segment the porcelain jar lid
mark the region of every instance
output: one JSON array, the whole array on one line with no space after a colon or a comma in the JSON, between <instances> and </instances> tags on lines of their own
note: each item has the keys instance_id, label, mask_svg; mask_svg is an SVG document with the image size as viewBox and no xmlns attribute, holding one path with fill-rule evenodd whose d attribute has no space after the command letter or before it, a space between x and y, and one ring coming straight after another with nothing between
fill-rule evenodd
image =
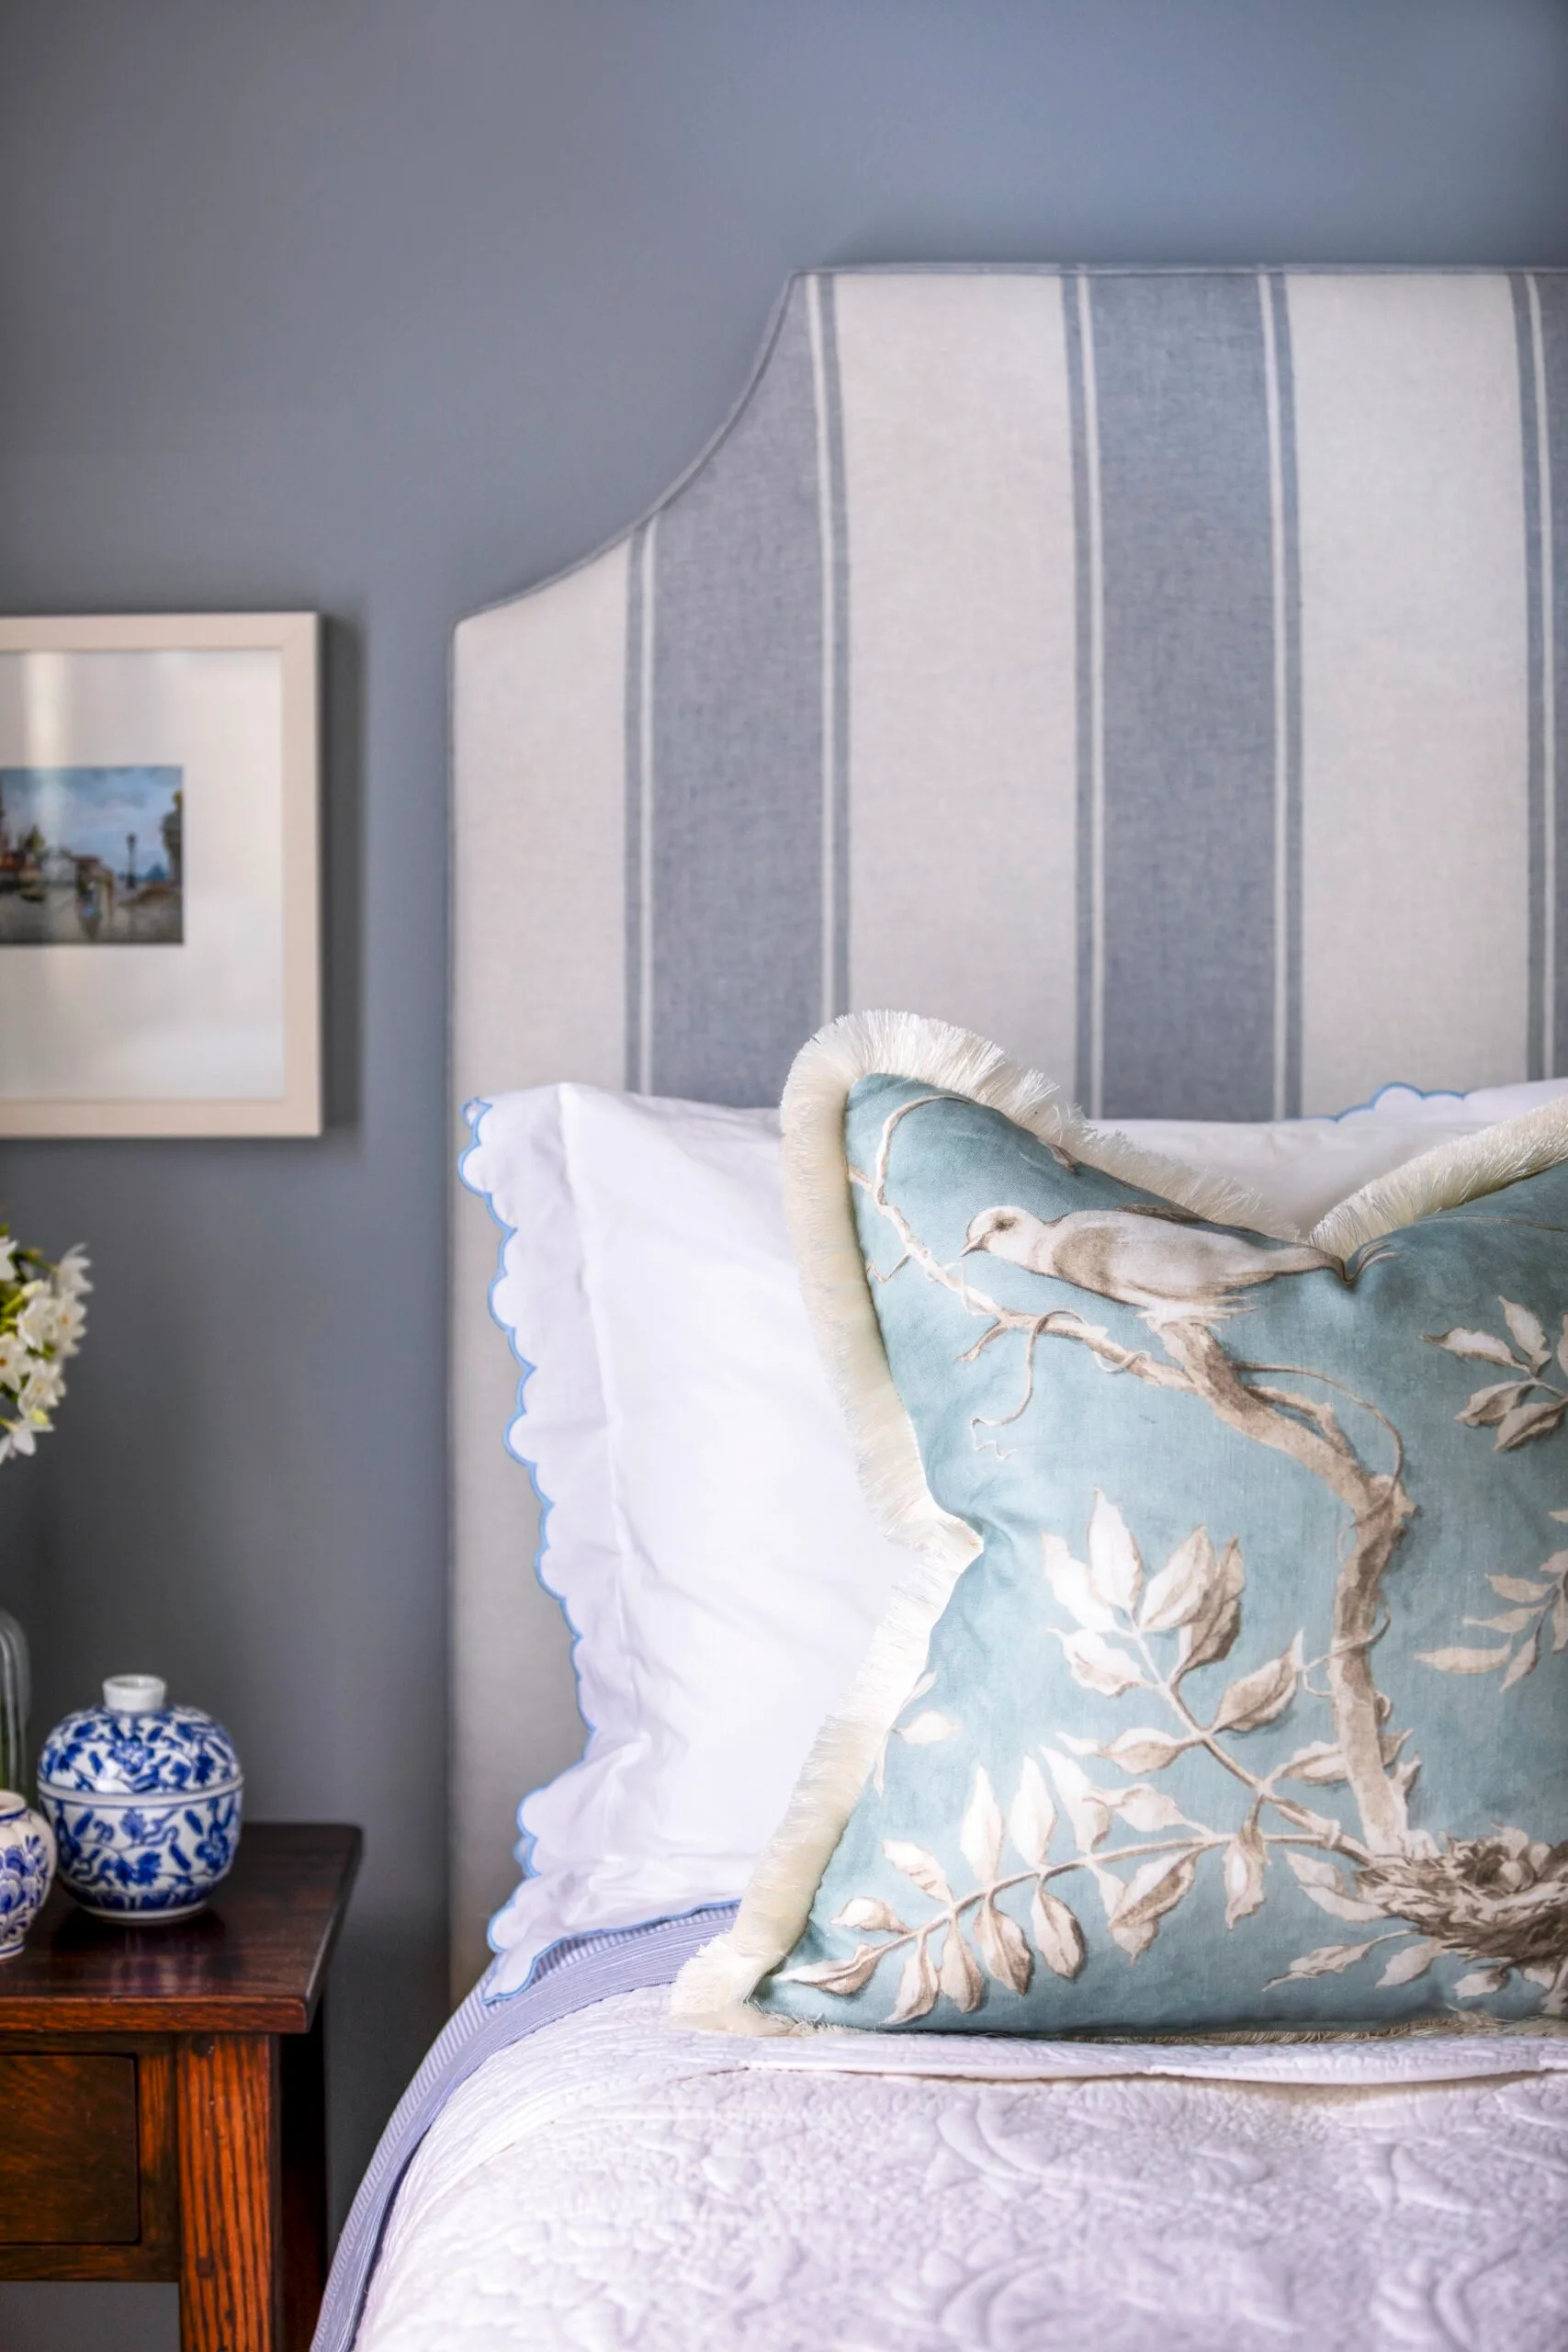
<instances>
[{"instance_id":1,"label":"porcelain jar lid","mask_svg":"<svg viewBox=\"0 0 1568 2352\"><path fill-rule=\"evenodd\" d=\"M166 1703L167 1687L164 1679L155 1676L132 1674L108 1677L103 1682L103 1705L111 1713L144 1713L161 1711Z\"/></svg>"},{"instance_id":2,"label":"porcelain jar lid","mask_svg":"<svg viewBox=\"0 0 1568 2352\"><path fill-rule=\"evenodd\" d=\"M134 1675L111 1677L104 1683L104 1705L70 1713L48 1735L39 1758L38 1783L51 1794L110 1800L164 1794L216 1794L242 1784L243 1771L232 1740L220 1724L198 1708L166 1704L166 1685L159 1677Z\"/></svg>"}]
</instances>

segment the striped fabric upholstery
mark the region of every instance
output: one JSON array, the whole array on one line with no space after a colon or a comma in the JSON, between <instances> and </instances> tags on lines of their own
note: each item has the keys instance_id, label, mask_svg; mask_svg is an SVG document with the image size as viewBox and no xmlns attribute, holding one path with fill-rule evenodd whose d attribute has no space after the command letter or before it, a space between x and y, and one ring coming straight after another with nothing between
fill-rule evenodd
<instances>
[{"instance_id":1,"label":"striped fabric upholstery","mask_svg":"<svg viewBox=\"0 0 1568 2352\"><path fill-rule=\"evenodd\" d=\"M1345 1107L1386 1080L1464 1088L1568 1070L1568 940L1557 851L1568 786L1568 274L1001 270L830 272L793 281L740 409L702 460L637 528L570 574L462 624L456 647L456 1075L460 1096L564 1077L740 1104L774 1100L797 1045L840 1009L904 1007L976 1028L1065 1082L1092 1114L1247 1119ZM459 1810L499 1752L490 1732L516 1698L517 1649L498 1591L514 1595L517 1477L492 1439L505 1408L468 1367L489 1248L459 1227L457 1323ZM577 1734L553 1701L532 1770L561 1759Z\"/></svg>"},{"instance_id":2,"label":"striped fabric upholstery","mask_svg":"<svg viewBox=\"0 0 1568 2352\"><path fill-rule=\"evenodd\" d=\"M1568 277L1554 274L844 272L794 281L746 401L708 456L633 533L570 577L464 624L457 650L458 926L464 1004L498 979L481 910L504 893L521 956L547 962L464 1059L469 1087L537 1069L729 1102L773 1100L795 1046L834 1011L871 1003L909 1006L990 1032L1108 1115L1259 1116L1340 1107L1386 1079L1465 1087L1568 1069L1568 928L1558 922L1557 811L1568 781ZM588 963L591 1001L559 1025L553 1011ZM562 870L558 837L587 827Z\"/></svg>"}]
</instances>

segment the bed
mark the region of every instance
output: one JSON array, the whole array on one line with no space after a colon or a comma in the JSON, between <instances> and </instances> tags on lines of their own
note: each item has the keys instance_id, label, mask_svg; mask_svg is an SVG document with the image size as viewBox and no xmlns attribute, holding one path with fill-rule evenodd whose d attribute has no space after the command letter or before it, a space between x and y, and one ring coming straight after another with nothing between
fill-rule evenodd
<instances>
[{"instance_id":1,"label":"bed","mask_svg":"<svg viewBox=\"0 0 1568 2352\"><path fill-rule=\"evenodd\" d=\"M1568 2130L1560 2044L1460 2038L1269 2043L947 2041L934 2033L749 2043L671 2029L660 1987L728 1922L769 1815L894 1572L867 1539L852 1575L832 1550L852 1510L815 1435L768 1468L765 1415L817 1412L780 1276L768 1112L803 1041L855 1005L911 1006L988 1035L1061 1080L1091 1117L1274 1169L1310 1150L1325 1202L1340 1182L1544 1091L1568 1065L1568 961L1557 846L1568 750L1568 277L1556 274L1007 269L815 273L791 282L746 395L716 442L649 515L573 572L461 625L455 652L455 1074L468 1153L453 1254L454 1992L490 1962L402 2102L353 2210L316 2338L321 2352L427 2346L983 2347L1314 2345L1548 2346L1568 2328L1561 2221ZM655 1489L690 1396L718 1431L725 1401L637 1358L649 1300L693 1289L682 1204L696 1198L770 1350L775 1399L736 1437L774 1481L780 1560L824 1559L809 1659L772 1623L730 1623L715 1529ZM740 1719L704 1749L732 1636L784 1662L757 1713L755 1774ZM582 1433L646 1416L660 1438L622 1477ZM593 1374L562 1371L585 1311L599 1333ZM640 1295L645 1211L665 1255Z\"/></svg>"}]
</instances>

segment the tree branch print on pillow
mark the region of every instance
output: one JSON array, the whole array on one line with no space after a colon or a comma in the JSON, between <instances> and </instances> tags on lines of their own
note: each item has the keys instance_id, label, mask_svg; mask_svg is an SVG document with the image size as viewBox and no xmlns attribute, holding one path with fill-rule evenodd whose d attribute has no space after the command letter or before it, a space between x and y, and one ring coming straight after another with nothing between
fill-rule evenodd
<instances>
[{"instance_id":1,"label":"tree branch print on pillow","mask_svg":"<svg viewBox=\"0 0 1568 2352\"><path fill-rule=\"evenodd\" d=\"M1477 1388L1454 1418L1468 1428L1495 1428L1495 1452L1511 1452L1558 1430L1568 1409L1568 1389L1545 1376L1547 1366L1568 1374L1568 1313L1554 1348L1538 1314L1506 1298L1498 1299L1510 1338L1461 1327L1427 1336L1432 1344L1461 1359L1507 1367L1510 1378ZM1466 1625L1507 1638L1483 1645L1458 1645L1418 1654L1425 1663L1444 1672L1475 1674L1503 1669L1502 1689L1506 1691L1536 1668L1548 1631L1553 1654L1568 1649L1568 1549L1558 1548L1529 1577L1490 1574L1487 1583L1508 1608L1489 1618L1466 1617ZM1567 1510L1550 1513L1554 1521L1568 1522Z\"/></svg>"},{"instance_id":2,"label":"tree branch print on pillow","mask_svg":"<svg viewBox=\"0 0 1568 2352\"><path fill-rule=\"evenodd\" d=\"M1070 1980L1084 1963L1084 1882L1091 1883L1112 1942L1134 1964L1209 1869L1218 1871L1230 1932L1263 1912L1281 1861L1286 1883L1335 1920L1374 1932L1303 1951L1271 1984L1342 1973L1387 1946L1379 1985L1408 1984L1447 1953L1480 1962L1453 1987L1461 2000L1496 1991L1517 1971L1551 2016L1568 2012L1568 1851L1510 1826L1468 1840L1436 1837L1408 1818L1420 1766L1375 1675L1376 1646L1388 1619L1382 1587L1414 1511L1400 1430L1379 1406L1310 1366L1249 1363L1228 1351L1220 1335L1258 1286L1280 1278L1353 1283L1385 1248L1342 1265L1319 1250L1229 1235L1140 1204L1039 1218L1003 1204L975 1216L956 1265L931 1250L891 1190L892 1145L903 1121L945 1096L923 1093L887 1115L872 1170L849 1171L897 1239L897 1262L876 1279L938 1283L985 1327L957 1362L973 1364L1000 1341L1022 1343L1021 1398L1010 1414L970 1423L977 1445L1029 1409L1044 1344L1074 1346L1154 1392L1193 1398L1230 1431L1295 1462L1339 1505L1344 1523L1323 1655L1308 1657L1304 1627L1283 1650L1248 1659L1244 1651L1246 1570L1239 1544L1197 1526L1151 1576L1121 1510L1098 1493L1079 1556L1060 1530L1042 1534L1042 1567L1062 1654L1076 1682L1107 1711L1104 1736L1043 1746L1000 1776L1012 1792L1005 1813L986 1764L977 1765L956 1841L974 1883L957 1889L925 1847L886 1838L881 1851L913 1891L901 1911L870 1894L852 1896L833 1923L863 1935L852 1956L785 1971L784 1979L847 1995L901 1955L893 2023L917 2020L944 1998L968 2012L982 2003L986 1981L1025 1991L1037 1962ZM1495 1363L1510 1376L1472 1396L1460 1418L1512 1451L1557 1429L1568 1398L1545 1374L1553 1352L1537 1315L1504 1301L1509 1340L1461 1328L1428 1337L1452 1355ZM1563 1553L1532 1578L1492 1578L1508 1611L1501 1648L1420 1654L1445 1672L1506 1668L1505 1687L1533 1667L1548 1611L1568 1639ZM1126 1345L1083 1308L1007 1306L976 1283L974 1260L984 1255L1136 1311L1152 1338L1148 1349ZM1178 1758L1197 1758L1247 1794L1240 1826L1193 1816L1156 1785ZM1263 1771L1247 1763L1248 1736L1298 1716L1303 1736L1285 1760ZM1188 1676L1222 1662L1236 1669L1207 1711L1190 1701ZM1354 1825L1314 1806L1313 1790L1342 1789ZM998 1900L1028 1888L1029 1935ZM1568 1317L1557 1362L1568 1370Z\"/></svg>"}]
</instances>

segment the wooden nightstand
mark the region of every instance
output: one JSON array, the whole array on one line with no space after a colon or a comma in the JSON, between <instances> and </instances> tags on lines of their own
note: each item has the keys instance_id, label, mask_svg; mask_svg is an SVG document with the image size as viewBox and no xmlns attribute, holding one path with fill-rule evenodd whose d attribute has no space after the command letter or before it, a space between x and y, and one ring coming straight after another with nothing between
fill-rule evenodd
<instances>
[{"instance_id":1,"label":"wooden nightstand","mask_svg":"<svg viewBox=\"0 0 1568 2352\"><path fill-rule=\"evenodd\" d=\"M361 1855L360 1831L344 1826L246 1824L233 1871L200 1916L163 1928L123 1928L91 1920L57 1888L21 1954L0 1968L0 2278L179 2281L182 2352L307 2352L325 2277L326 2231L321 1986Z\"/></svg>"}]
</instances>

